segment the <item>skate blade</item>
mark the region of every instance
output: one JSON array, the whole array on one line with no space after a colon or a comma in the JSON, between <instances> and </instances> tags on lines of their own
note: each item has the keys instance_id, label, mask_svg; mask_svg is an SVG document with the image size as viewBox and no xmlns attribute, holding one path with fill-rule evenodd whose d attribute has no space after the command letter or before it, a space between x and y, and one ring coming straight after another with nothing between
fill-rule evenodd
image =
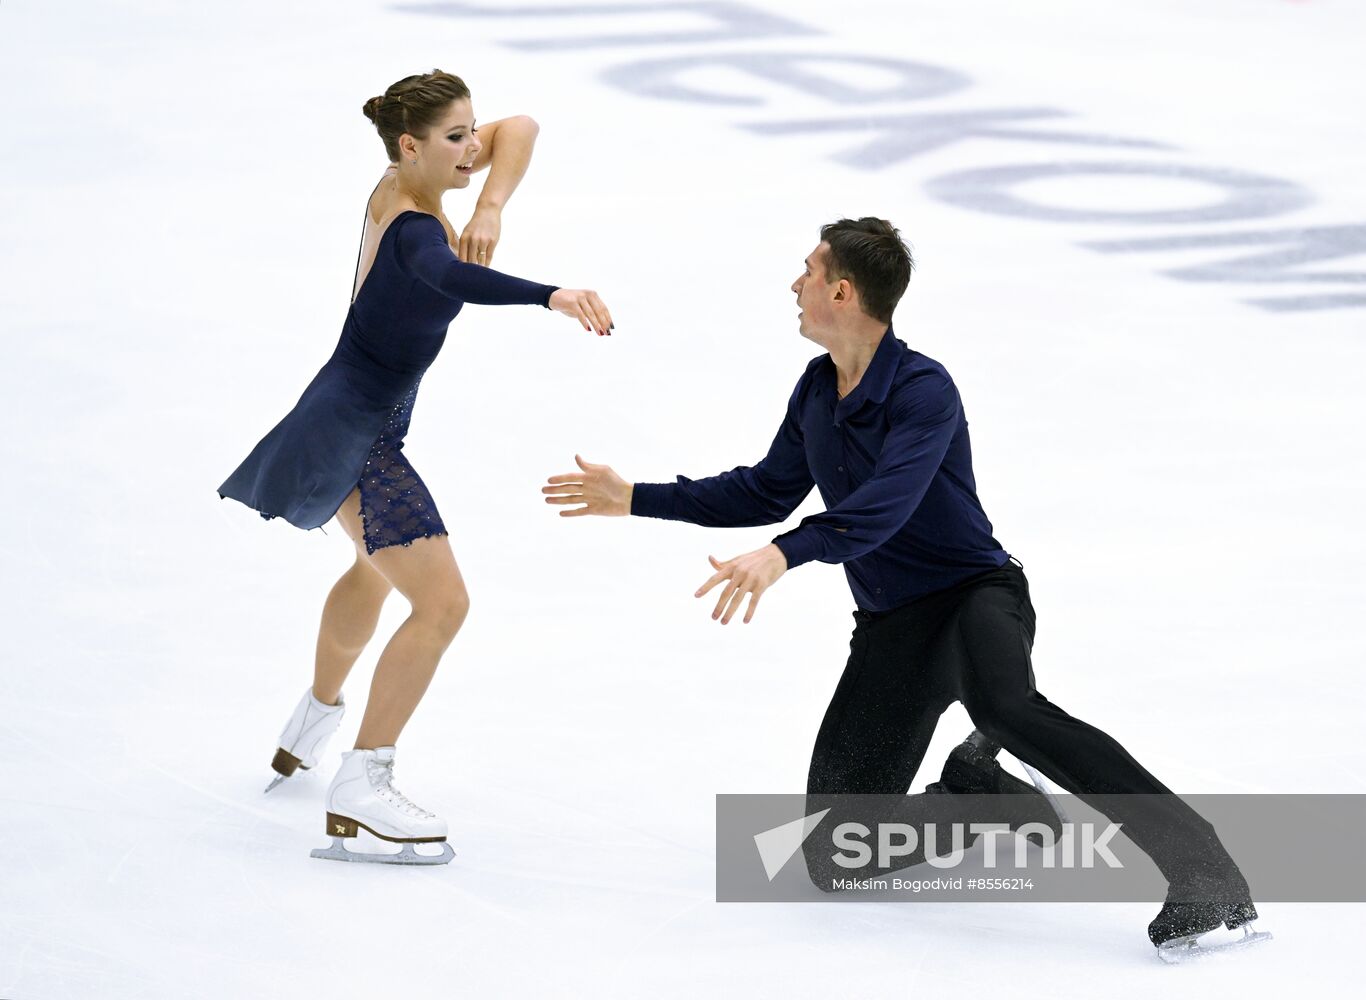
<instances>
[{"instance_id":1,"label":"skate blade","mask_svg":"<svg viewBox=\"0 0 1366 1000\"><path fill-rule=\"evenodd\" d=\"M280 784L292 778L294 775L277 774L272 780L270 784L265 788L263 793L268 793ZM309 773L311 769L302 765L300 765L295 774Z\"/></svg>"},{"instance_id":2,"label":"skate blade","mask_svg":"<svg viewBox=\"0 0 1366 1000\"><path fill-rule=\"evenodd\" d=\"M1188 935L1165 942L1157 947L1158 958L1169 964L1178 964L1195 959L1207 957L1214 954L1247 947L1265 941L1272 940L1271 932L1254 932L1250 922L1243 925L1244 937L1210 944L1203 944L1199 941L1200 935ZM1202 934L1209 934L1213 931L1207 931Z\"/></svg>"},{"instance_id":3,"label":"skate blade","mask_svg":"<svg viewBox=\"0 0 1366 1000\"><path fill-rule=\"evenodd\" d=\"M310 853L310 857L319 859L382 864L426 866L448 864L456 854L447 841L439 842L442 852L438 855L419 854L414 849L414 844L410 842L403 843L401 852L393 854L373 854L351 851L346 848L342 837L334 836L330 847L313 849Z\"/></svg>"},{"instance_id":4,"label":"skate blade","mask_svg":"<svg viewBox=\"0 0 1366 1000\"><path fill-rule=\"evenodd\" d=\"M1033 784L1044 797L1057 815L1059 820L1064 824L1069 822L1067 814L1057 796L1041 773L1022 759L1020 763L1030 778Z\"/></svg>"}]
</instances>

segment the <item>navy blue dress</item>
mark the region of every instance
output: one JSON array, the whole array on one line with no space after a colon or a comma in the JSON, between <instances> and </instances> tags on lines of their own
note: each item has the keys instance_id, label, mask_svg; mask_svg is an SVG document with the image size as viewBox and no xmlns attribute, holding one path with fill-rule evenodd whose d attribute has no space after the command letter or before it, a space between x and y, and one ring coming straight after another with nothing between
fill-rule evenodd
<instances>
[{"instance_id":1,"label":"navy blue dress","mask_svg":"<svg viewBox=\"0 0 1366 1000\"><path fill-rule=\"evenodd\" d=\"M440 352L449 325L465 304L539 304L547 308L555 286L532 282L460 260L451 249L442 221L428 213L409 209L396 216L382 234L374 263L347 314L335 351L304 390L295 406L267 433L217 491L220 497L238 499L268 520L277 516L302 529L319 528L335 516L345 498L359 485L367 551L447 532L428 490L401 450L422 376Z\"/></svg>"}]
</instances>

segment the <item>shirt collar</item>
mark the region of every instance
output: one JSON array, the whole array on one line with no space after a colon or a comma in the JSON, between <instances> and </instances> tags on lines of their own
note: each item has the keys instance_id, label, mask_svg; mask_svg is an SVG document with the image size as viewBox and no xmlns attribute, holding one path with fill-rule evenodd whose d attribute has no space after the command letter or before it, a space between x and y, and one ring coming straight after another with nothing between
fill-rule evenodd
<instances>
[{"instance_id":1,"label":"shirt collar","mask_svg":"<svg viewBox=\"0 0 1366 1000\"><path fill-rule=\"evenodd\" d=\"M858 384L850 394L843 399L837 397L837 373L832 359L828 367L833 396L837 399L837 412L841 416L854 412L867 400L879 404L884 403L898 367L898 344L892 326L889 322L887 329L878 345L872 358Z\"/></svg>"}]
</instances>

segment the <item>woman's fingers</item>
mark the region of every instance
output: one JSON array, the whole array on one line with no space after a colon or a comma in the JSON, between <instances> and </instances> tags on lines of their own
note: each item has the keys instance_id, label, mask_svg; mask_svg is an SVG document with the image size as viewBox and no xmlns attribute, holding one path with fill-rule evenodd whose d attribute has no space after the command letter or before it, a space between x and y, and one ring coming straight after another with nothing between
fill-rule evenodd
<instances>
[{"instance_id":1,"label":"woman's fingers","mask_svg":"<svg viewBox=\"0 0 1366 1000\"><path fill-rule=\"evenodd\" d=\"M595 316L599 325L599 329L606 334L610 334L611 324L611 320L610 315L605 305L596 293L591 293L591 300Z\"/></svg>"},{"instance_id":2,"label":"woman's fingers","mask_svg":"<svg viewBox=\"0 0 1366 1000\"><path fill-rule=\"evenodd\" d=\"M586 327L595 332L601 332L602 328L598 326L597 317L593 315L593 310L589 309L589 305L585 301L579 308L582 312L583 322L585 322Z\"/></svg>"},{"instance_id":3,"label":"woman's fingers","mask_svg":"<svg viewBox=\"0 0 1366 1000\"><path fill-rule=\"evenodd\" d=\"M480 238L471 228L461 234L457 244L457 251L459 259L466 262L489 266L493 258L494 250L497 244L497 239Z\"/></svg>"},{"instance_id":4,"label":"woman's fingers","mask_svg":"<svg viewBox=\"0 0 1366 1000\"><path fill-rule=\"evenodd\" d=\"M586 330L595 331L601 335L609 335L613 325L610 314L595 293L590 290L575 290L561 289L552 295L562 295L568 301L561 301L556 309L579 320Z\"/></svg>"},{"instance_id":5,"label":"woman's fingers","mask_svg":"<svg viewBox=\"0 0 1366 1000\"><path fill-rule=\"evenodd\" d=\"M592 296L600 319L603 325L602 328L610 331L614 326L610 311L597 293L593 291Z\"/></svg>"},{"instance_id":6,"label":"woman's fingers","mask_svg":"<svg viewBox=\"0 0 1366 1000\"><path fill-rule=\"evenodd\" d=\"M581 305L585 314L589 319L594 329L601 335L608 334L610 321L606 317L605 307L596 293L590 290L585 290L581 297Z\"/></svg>"},{"instance_id":7,"label":"woman's fingers","mask_svg":"<svg viewBox=\"0 0 1366 1000\"><path fill-rule=\"evenodd\" d=\"M591 296L585 296L584 310L585 314L588 318L594 330L600 335L606 334L606 328L602 323L592 303Z\"/></svg>"}]
</instances>

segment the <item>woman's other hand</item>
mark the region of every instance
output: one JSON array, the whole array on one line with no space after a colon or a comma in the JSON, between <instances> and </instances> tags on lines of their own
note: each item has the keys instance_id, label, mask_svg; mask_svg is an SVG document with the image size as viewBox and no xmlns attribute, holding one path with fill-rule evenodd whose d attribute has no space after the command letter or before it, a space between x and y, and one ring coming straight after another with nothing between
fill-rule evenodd
<instances>
[{"instance_id":1,"label":"woman's other hand","mask_svg":"<svg viewBox=\"0 0 1366 1000\"><path fill-rule=\"evenodd\" d=\"M609 335L614 326L609 310L595 291L590 290L561 288L550 294L549 307L553 310L578 319L586 330L596 330L599 335Z\"/></svg>"}]
</instances>

